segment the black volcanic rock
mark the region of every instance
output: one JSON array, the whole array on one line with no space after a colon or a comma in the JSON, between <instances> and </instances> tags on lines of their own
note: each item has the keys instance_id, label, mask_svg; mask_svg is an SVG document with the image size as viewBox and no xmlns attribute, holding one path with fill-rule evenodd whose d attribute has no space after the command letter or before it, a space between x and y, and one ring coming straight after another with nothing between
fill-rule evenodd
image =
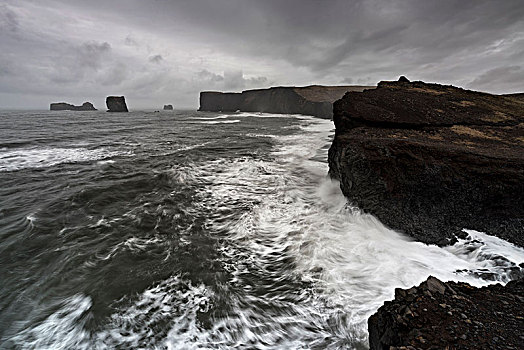
<instances>
[{"instance_id":1,"label":"black volcanic rock","mask_svg":"<svg viewBox=\"0 0 524 350\"><path fill-rule=\"evenodd\" d=\"M405 82L409 83L410 82L409 79L408 79L404 76L400 76L398 80L400 82Z\"/></svg>"},{"instance_id":2,"label":"black volcanic rock","mask_svg":"<svg viewBox=\"0 0 524 350\"><path fill-rule=\"evenodd\" d=\"M517 98L494 95L447 86L417 82L381 82L376 89L362 92L349 92L334 104L335 138L329 152L330 175L340 181L342 191L351 201L365 211L372 213L388 226L408 234L420 241L433 244L446 245L465 228L484 231L524 247L524 103Z\"/></svg>"},{"instance_id":3,"label":"black volcanic rock","mask_svg":"<svg viewBox=\"0 0 524 350\"><path fill-rule=\"evenodd\" d=\"M166 105L164 105L163 108L163 110L173 110L173 106L170 104Z\"/></svg>"},{"instance_id":4,"label":"black volcanic rock","mask_svg":"<svg viewBox=\"0 0 524 350\"><path fill-rule=\"evenodd\" d=\"M106 99L106 103L108 110L108 112L128 112L128 109L125 101L125 97L123 96L108 96Z\"/></svg>"},{"instance_id":5,"label":"black volcanic rock","mask_svg":"<svg viewBox=\"0 0 524 350\"><path fill-rule=\"evenodd\" d=\"M499 284L481 288L476 288L465 283L443 282L431 276L419 286L408 289L395 289L395 300L385 302L368 321L370 350L431 349L522 349L524 342L524 280L512 281L503 287Z\"/></svg>"},{"instance_id":6,"label":"black volcanic rock","mask_svg":"<svg viewBox=\"0 0 524 350\"><path fill-rule=\"evenodd\" d=\"M332 115L332 105L334 101L340 98L348 91L361 91L370 87L364 86L319 86L318 85L303 87L273 87L268 89L250 90L243 91L242 93L226 93L209 91L200 93L200 111L218 111L229 112L233 111L302 114L315 116L323 118L331 119Z\"/></svg>"},{"instance_id":7,"label":"black volcanic rock","mask_svg":"<svg viewBox=\"0 0 524 350\"><path fill-rule=\"evenodd\" d=\"M81 111L94 111L98 110L93 106L93 104L89 102L84 102L81 106L77 106L63 102L59 103L51 103L50 106L50 110L60 110Z\"/></svg>"}]
</instances>

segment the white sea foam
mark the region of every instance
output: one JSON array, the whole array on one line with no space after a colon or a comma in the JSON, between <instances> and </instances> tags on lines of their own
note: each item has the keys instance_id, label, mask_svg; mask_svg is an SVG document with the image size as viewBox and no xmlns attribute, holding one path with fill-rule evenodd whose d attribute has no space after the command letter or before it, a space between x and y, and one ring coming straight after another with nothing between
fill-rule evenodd
<instances>
[{"instance_id":1,"label":"white sea foam","mask_svg":"<svg viewBox=\"0 0 524 350\"><path fill-rule=\"evenodd\" d=\"M227 124L238 123L241 121L237 119L236 120L232 120L214 121L203 121L199 123L203 124Z\"/></svg>"},{"instance_id":2,"label":"white sea foam","mask_svg":"<svg viewBox=\"0 0 524 350\"><path fill-rule=\"evenodd\" d=\"M170 349L203 349L200 338L205 338L206 334L198 324L197 317L198 312L206 312L210 305L211 291L202 284L196 286L178 276L174 276L152 287L141 293L137 301L131 306L113 314L109 323L104 330L96 334L97 348L112 348L116 347L133 348L154 348L163 344ZM155 343L155 324L164 322L171 324L171 330Z\"/></svg>"},{"instance_id":3,"label":"white sea foam","mask_svg":"<svg viewBox=\"0 0 524 350\"><path fill-rule=\"evenodd\" d=\"M14 171L29 168L40 168L49 167L64 163L73 163L90 161L107 159L118 155L127 154L122 152L112 151L103 148L90 150L85 148L32 148L28 149L18 149L3 151L0 152L0 171Z\"/></svg>"},{"instance_id":4,"label":"white sea foam","mask_svg":"<svg viewBox=\"0 0 524 350\"><path fill-rule=\"evenodd\" d=\"M90 344L90 334L82 329L88 317L89 310L92 305L91 299L84 295L78 294L64 300L61 307L36 326L28 327L10 339L11 345L5 344L10 347L24 349L89 349L93 347Z\"/></svg>"},{"instance_id":5,"label":"white sea foam","mask_svg":"<svg viewBox=\"0 0 524 350\"><path fill-rule=\"evenodd\" d=\"M206 117L198 118L194 118L194 120L211 120L222 119L226 119L233 116L230 114L224 114L226 115L221 115L213 117Z\"/></svg>"},{"instance_id":6,"label":"white sea foam","mask_svg":"<svg viewBox=\"0 0 524 350\"><path fill-rule=\"evenodd\" d=\"M461 240L452 247L442 248L417 242L386 227L375 218L350 207L339 189L339 184L326 178L327 163L313 160L333 130L330 122L303 118L308 122L304 134L279 137L280 147L273 153L278 157L274 162L246 159L231 163L216 161L208 166L216 171L203 173L213 185L211 206L255 197L261 200L237 221L219 220L208 222L209 228L218 232L230 231L230 241L224 247L224 253L234 262L227 266L235 277L229 283L246 283L242 279L252 265L262 269L268 269L277 262L274 256L292 257L295 262L295 270L288 273L300 275L303 281L314 284L313 295L306 303L283 303L290 314L268 318L242 303L233 301L236 316L220 321L221 332L214 332L222 344L273 344L274 349L285 343L288 348L308 348L314 339L335 338L321 345L328 348L366 347L367 341L366 319L386 300L392 299L395 287L409 287L418 284L431 275L444 280L465 281L478 287L494 282L478 278L474 271L490 271L501 282L508 282L507 265L496 264L489 259L490 253L504 256L517 265L524 260L524 250L489 235L468 231L470 238ZM252 295L252 305L274 302ZM483 243L477 246L469 245L475 240ZM252 287L245 285L248 294Z\"/></svg>"}]
</instances>

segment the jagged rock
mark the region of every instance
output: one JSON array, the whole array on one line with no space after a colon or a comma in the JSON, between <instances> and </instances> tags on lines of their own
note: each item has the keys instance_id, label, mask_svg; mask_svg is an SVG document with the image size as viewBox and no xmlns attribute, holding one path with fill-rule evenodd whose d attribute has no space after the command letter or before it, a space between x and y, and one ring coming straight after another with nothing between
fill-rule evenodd
<instances>
[{"instance_id":1,"label":"jagged rock","mask_svg":"<svg viewBox=\"0 0 524 350\"><path fill-rule=\"evenodd\" d=\"M498 284L477 289L465 283L443 282L431 276L427 281L411 289L409 294L405 291L396 293L394 301L386 301L368 321L370 350L399 349L497 349L501 347L519 349L523 343L522 332L524 325L524 280L512 281L505 286ZM443 285L444 293L430 293L435 285Z\"/></svg>"},{"instance_id":2,"label":"jagged rock","mask_svg":"<svg viewBox=\"0 0 524 350\"><path fill-rule=\"evenodd\" d=\"M349 93L334 103L335 138L329 152L330 176L340 180L342 191L351 201L365 211L372 213L388 226L408 234L423 242L442 245L448 244L466 228L487 232L522 246L524 242L524 102L513 96L499 96L448 86L418 82L381 82L376 89Z\"/></svg>"},{"instance_id":3,"label":"jagged rock","mask_svg":"<svg viewBox=\"0 0 524 350\"><path fill-rule=\"evenodd\" d=\"M200 93L200 111L225 111L261 112L274 113L297 114L313 115L317 117L331 119L333 114L333 102L341 97L348 91L361 91L371 87L365 86L321 86L316 85L304 87L273 87L268 89L248 90L241 93L227 93L207 91Z\"/></svg>"},{"instance_id":4,"label":"jagged rock","mask_svg":"<svg viewBox=\"0 0 524 350\"><path fill-rule=\"evenodd\" d=\"M108 96L106 99L106 103L108 110L108 112L128 112L128 109L125 101L125 97L123 96Z\"/></svg>"},{"instance_id":5,"label":"jagged rock","mask_svg":"<svg viewBox=\"0 0 524 350\"><path fill-rule=\"evenodd\" d=\"M163 108L163 110L173 110L173 106L170 104L166 105L164 105Z\"/></svg>"},{"instance_id":6,"label":"jagged rock","mask_svg":"<svg viewBox=\"0 0 524 350\"><path fill-rule=\"evenodd\" d=\"M94 111L98 110L93 106L93 104L89 102L84 102L81 106L77 106L63 102L59 102L61 103L51 103L50 106L50 110L61 110L82 111Z\"/></svg>"}]
</instances>

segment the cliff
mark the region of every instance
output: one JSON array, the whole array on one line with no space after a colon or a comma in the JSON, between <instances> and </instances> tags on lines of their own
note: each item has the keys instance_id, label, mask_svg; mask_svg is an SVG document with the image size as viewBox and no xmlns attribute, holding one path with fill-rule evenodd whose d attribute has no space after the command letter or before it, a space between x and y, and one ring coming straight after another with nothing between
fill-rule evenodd
<instances>
[{"instance_id":1,"label":"cliff","mask_svg":"<svg viewBox=\"0 0 524 350\"><path fill-rule=\"evenodd\" d=\"M128 112L128 109L125 101L125 97L123 96L108 96L106 99L106 103L108 110L107 112Z\"/></svg>"},{"instance_id":2,"label":"cliff","mask_svg":"<svg viewBox=\"0 0 524 350\"><path fill-rule=\"evenodd\" d=\"M60 110L81 111L95 111L98 109L94 108L94 107L92 103L88 102L84 102L81 106L77 106L63 102L59 102L61 103L51 103L50 106L50 110Z\"/></svg>"},{"instance_id":3,"label":"cliff","mask_svg":"<svg viewBox=\"0 0 524 350\"><path fill-rule=\"evenodd\" d=\"M301 114L310 115L322 118L331 119L332 115L333 102L339 99L348 91L361 91L371 87L363 86L323 86L315 85L304 87L273 87L268 89L248 90L238 93L227 93L208 91L200 92L200 111L218 111L229 112L233 111L254 112L278 113L291 114Z\"/></svg>"},{"instance_id":4,"label":"cliff","mask_svg":"<svg viewBox=\"0 0 524 350\"><path fill-rule=\"evenodd\" d=\"M465 283L448 282L444 283L431 276L418 287L395 290L395 300L386 302L368 321L370 350L432 349L521 349L524 342L522 331L524 327L524 280L511 281L504 287L499 284L481 288L475 288Z\"/></svg>"},{"instance_id":5,"label":"cliff","mask_svg":"<svg viewBox=\"0 0 524 350\"><path fill-rule=\"evenodd\" d=\"M354 204L378 217L382 222L423 242L442 245L448 244L466 228L487 232L524 247L524 102L514 96L499 96L448 86L418 82L394 82L381 82L376 89L362 92L349 92L334 104L334 119L336 134L329 152L330 175L340 181L342 191Z\"/></svg>"}]
</instances>

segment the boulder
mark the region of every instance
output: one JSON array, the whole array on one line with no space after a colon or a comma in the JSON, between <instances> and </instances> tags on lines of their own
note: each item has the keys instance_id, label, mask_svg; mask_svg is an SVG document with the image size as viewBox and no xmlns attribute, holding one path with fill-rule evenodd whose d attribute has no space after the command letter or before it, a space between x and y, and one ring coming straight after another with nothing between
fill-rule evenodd
<instances>
[{"instance_id":1,"label":"boulder","mask_svg":"<svg viewBox=\"0 0 524 350\"><path fill-rule=\"evenodd\" d=\"M50 110L60 110L81 111L94 111L98 110L93 106L93 104L89 102L85 102L80 106L76 106L68 103L62 102L58 103L51 103L50 106Z\"/></svg>"},{"instance_id":2,"label":"boulder","mask_svg":"<svg viewBox=\"0 0 524 350\"><path fill-rule=\"evenodd\" d=\"M170 104L166 105L164 105L163 108L163 110L173 110L173 106Z\"/></svg>"},{"instance_id":3,"label":"boulder","mask_svg":"<svg viewBox=\"0 0 524 350\"><path fill-rule=\"evenodd\" d=\"M334 103L335 138L329 151L330 176L339 180L342 191L349 200L365 211L374 215L391 228L405 233L424 243L444 245L451 243L457 236L463 235L462 228L473 229L495 235L524 247L524 102L514 96L500 96L448 86L415 82L398 81L394 82L381 82L376 89L349 93Z\"/></svg>"},{"instance_id":4,"label":"boulder","mask_svg":"<svg viewBox=\"0 0 524 350\"><path fill-rule=\"evenodd\" d=\"M106 99L106 103L108 110L108 112L128 112L128 109L125 101L125 97L123 96L108 96Z\"/></svg>"},{"instance_id":5,"label":"boulder","mask_svg":"<svg viewBox=\"0 0 524 350\"><path fill-rule=\"evenodd\" d=\"M522 332L524 328L524 279L512 281L505 286L498 284L477 289L465 283L443 282L431 276L417 287L406 289L396 289L394 301L386 301L368 321L370 350L434 349L520 349L524 343Z\"/></svg>"}]
</instances>

